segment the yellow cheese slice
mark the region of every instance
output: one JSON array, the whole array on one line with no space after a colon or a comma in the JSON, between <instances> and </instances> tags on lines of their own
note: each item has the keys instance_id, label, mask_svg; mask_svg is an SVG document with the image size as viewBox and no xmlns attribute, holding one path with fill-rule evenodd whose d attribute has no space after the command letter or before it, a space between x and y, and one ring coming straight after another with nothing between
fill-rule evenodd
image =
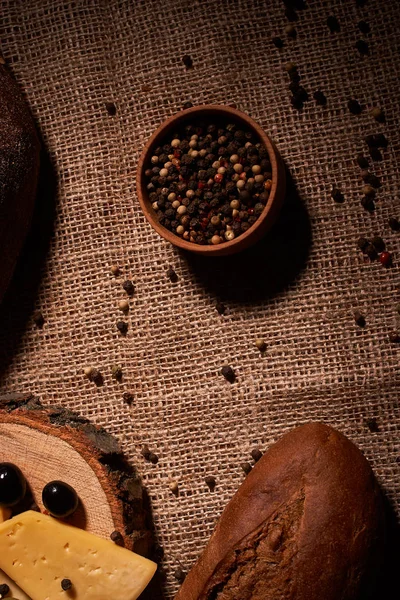
<instances>
[{"instance_id":1,"label":"yellow cheese slice","mask_svg":"<svg viewBox=\"0 0 400 600\"><path fill-rule=\"evenodd\" d=\"M16 586L14 582L2 571L0 571L0 584L7 584L10 589L9 597L15 598L15 600L31 600L21 589ZM1 523L10 518L11 514L11 509L0 506L0 523Z\"/></svg>"},{"instance_id":2,"label":"yellow cheese slice","mask_svg":"<svg viewBox=\"0 0 400 600\"><path fill-rule=\"evenodd\" d=\"M0 568L33 600L66 600L72 596L76 600L136 600L151 580L157 568L155 563L111 542L57 520L49 516L33 511L28 511L16 516L0 525ZM64 579L70 579L74 588L68 592L62 590L60 582Z\"/></svg>"}]
</instances>

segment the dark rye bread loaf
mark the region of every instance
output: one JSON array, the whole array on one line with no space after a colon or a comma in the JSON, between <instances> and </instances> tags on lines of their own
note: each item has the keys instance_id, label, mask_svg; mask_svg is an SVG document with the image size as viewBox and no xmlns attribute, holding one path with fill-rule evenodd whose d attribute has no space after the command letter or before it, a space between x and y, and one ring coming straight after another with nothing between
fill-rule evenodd
<instances>
[{"instance_id":1,"label":"dark rye bread loaf","mask_svg":"<svg viewBox=\"0 0 400 600\"><path fill-rule=\"evenodd\" d=\"M3 296L12 275L13 270L28 230L33 210L39 167L40 145L31 115L19 89L4 65L0 63L0 265L0 301Z\"/></svg>"},{"instance_id":2,"label":"dark rye bread loaf","mask_svg":"<svg viewBox=\"0 0 400 600\"><path fill-rule=\"evenodd\" d=\"M383 551L384 521L381 495L368 462L354 444L341 434L330 427L319 423L311 423L295 429L274 444L253 469L225 509L204 552L185 580L175 600L351 600L367 598L372 589Z\"/></svg>"}]
</instances>

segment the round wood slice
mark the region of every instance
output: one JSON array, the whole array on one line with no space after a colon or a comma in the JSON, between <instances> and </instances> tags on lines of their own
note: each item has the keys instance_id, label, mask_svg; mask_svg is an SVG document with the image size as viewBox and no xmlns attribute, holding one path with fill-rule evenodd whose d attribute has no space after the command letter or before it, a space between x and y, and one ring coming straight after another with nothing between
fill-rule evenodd
<instances>
[{"instance_id":1,"label":"round wood slice","mask_svg":"<svg viewBox=\"0 0 400 600\"><path fill-rule=\"evenodd\" d=\"M59 479L72 485L80 499L80 507L68 520L73 524L109 540L112 532L117 531L121 533L125 547L143 555L149 555L151 536L147 526L147 518L144 506L144 494L140 479L134 469L126 462L116 439L101 428L93 425L86 419L61 407L44 408L38 399L30 395L7 394L0 396L0 462L11 462L20 468L28 482L29 492L22 505L15 508L16 513L36 505L40 510L44 510L41 497L43 487L50 481Z\"/></svg>"}]
</instances>

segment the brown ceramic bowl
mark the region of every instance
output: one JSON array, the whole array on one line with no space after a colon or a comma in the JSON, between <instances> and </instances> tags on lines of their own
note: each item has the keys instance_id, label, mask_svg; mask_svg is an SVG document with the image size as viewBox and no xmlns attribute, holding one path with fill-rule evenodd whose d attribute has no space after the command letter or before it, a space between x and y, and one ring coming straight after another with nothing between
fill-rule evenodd
<instances>
[{"instance_id":1,"label":"brown ceramic bowl","mask_svg":"<svg viewBox=\"0 0 400 600\"><path fill-rule=\"evenodd\" d=\"M275 220L284 200L286 187L286 180L284 164L273 142L260 127L257 123L241 111L228 107L216 105L201 105L183 111L167 119L152 135L146 145L139 160L137 174L137 192L140 204L145 216L154 229L164 238L176 246L186 250L207 256L220 256L236 253L250 246L259 240L271 226ZM149 194L146 187L145 170L149 167L153 149L161 144L169 134L179 128L185 123L201 118L207 119L211 117L217 121L219 117L225 121L228 117L232 122L241 124L247 129L253 130L267 149L272 167L272 186L267 204L263 212L255 223L244 233L233 240L216 245L200 245L184 240L167 229L159 223L155 212L149 199Z\"/></svg>"}]
</instances>

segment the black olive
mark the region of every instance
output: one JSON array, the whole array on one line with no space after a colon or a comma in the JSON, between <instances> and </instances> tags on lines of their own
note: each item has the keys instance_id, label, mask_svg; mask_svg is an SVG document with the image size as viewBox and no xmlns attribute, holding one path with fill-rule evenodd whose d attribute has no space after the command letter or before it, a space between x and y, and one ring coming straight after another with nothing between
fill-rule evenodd
<instances>
[{"instance_id":1,"label":"black olive","mask_svg":"<svg viewBox=\"0 0 400 600\"><path fill-rule=\"evenodd\" d=\"M26 489L26 481L22 473L18 467L10 463L0 463L0 505L6 507L10 507L15 505L22 500L25 495Z\"/></svg>"},{"instance_id":2,"label":"black olive","mask_svg":"<svg viewBox=\"0 0 400 600\"><path fill-rule=\"evenodd\" d=\"M78 508L78 497L76 491L67 483L60 481L51 481L43 489L42 494L42 498L45 508L49 511L52 516L59 518L64 518L69 516Z\"/></svg>"}]
</instances>

